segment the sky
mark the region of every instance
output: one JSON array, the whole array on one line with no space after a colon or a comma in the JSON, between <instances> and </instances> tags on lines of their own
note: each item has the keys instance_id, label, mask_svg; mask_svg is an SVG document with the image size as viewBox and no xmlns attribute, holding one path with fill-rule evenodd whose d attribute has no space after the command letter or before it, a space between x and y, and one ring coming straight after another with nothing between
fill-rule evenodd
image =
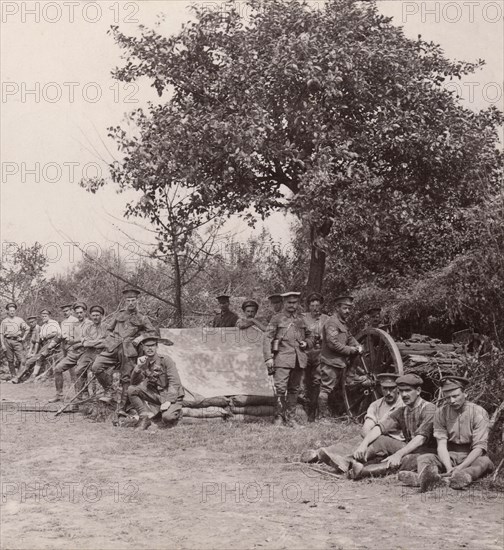
<instances>
[{"instance_id":1,"label":"sky","mask_svg":"<svg viewBox=\"0 0 504 550\"><path fill-rule=\"evenodd\" d=\"M49 261L49 274L62 273L80 259L81 254L68 243L74 241L91 250L114 249L128 255L131 241L123 232L142 240L149 240L148 234L134 226L120 222L129 195L118 194L111 185L92 196L76 184L82 176L106 175L105 164L118 156L113 143L107 136L107 127L122 124L125 113L159 99L148 83L126 84L114 82L110 70L122 64L119 49L107 33L109 26L116 24L126 33L136 34L139 23L149 27L154 25L160 12L166 15L159 29L167 35L176 32L189 17L188 2L147 0L138 2L116 1L3 1L1 5L1 45L0 74L2 85L0 128L1 183L0 232L3 258L15 246L40 242ZM488 64L464 83L454 84L468 106L478 109L494 104L503 109L504 49L503 2L489 0L395 1L381 0L378 7L384 14L393 17L395 24L403 26L407 36L414 38L419 34L424 38L441 44L448 57L472 61L483 58ZM289 239L289 218L279 213L265 222L277 241L285 245ZM251 234L251 229L234 217L224 228L241 241ZM208 8L223 9L219 1L207 1Z\"/></svg>"}]
</instances>

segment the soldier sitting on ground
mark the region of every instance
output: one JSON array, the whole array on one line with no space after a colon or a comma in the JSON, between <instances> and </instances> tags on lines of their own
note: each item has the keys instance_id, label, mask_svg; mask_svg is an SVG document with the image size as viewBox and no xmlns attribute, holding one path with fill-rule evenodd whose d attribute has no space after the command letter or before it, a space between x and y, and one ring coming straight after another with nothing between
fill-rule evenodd
<instances>
[{"instance_id":1,"label":"soldier sitting on ground","mask_svg":"<svg viewBox=\"0 0 504 550\"><path fill-rule=\"evenodd\" d=\"M182 415L182 403L184 392L175 363L169 357L158 355L157 350L159 338L145 335L137 344L143 348L143 354L138 357L137 363L132 373L128 394L130 401L140 417L137 427L141 429L147 429L153 420L160 420L165 427L170 427L177 424Z\"/></svg>"},{"instance_id":2,"label":"soldier sitting on ground","mask_svg":"<svg viewBox=\"0 0 504 550\"><path fill-rule=\"evenodd\" d=\"M427 491L441 481L440 471L446 472L450 488L462 489L493 470L494 466L492 462L486 454L489 430L489 420L487 412L480 406L467 400L465 389L469 382L466 378L452 376L443 379L441 387L445 403L437 409L434 418L434 436L437 441L437 453L422 454L418 459L418 473L408 472L400 472L399 477L400 481L410 486L419 486L421 492Z\"/></svg>"},{"instance_id":3,"label":"soldier sitting on ground","mask_svg":"<svg viewBox=\"0 0 504 550\"><path fill-rule=\"evenodd\" d=\"M396 381L404 405L389 414L371 429L353 454L354 458L349 473L351 478L355 480L366 477L387 475L399 469L403 471L417 471L417 459L420 454L432 452L435 448L433 433L433 424L435 405L420 397L423 379L414 374L408 374L399 377ZM405 444L399 442L388 436L391 432L401 430L404 436ZM377 464L370 464L366 462L377 456L387 456L382 462Z\"/></svg>"},{"instance_id":4,"label":"soldier sitting on ground","mask_svg":"<svg viewBox=\"0 0 504 550\"><path fill-rule=\"evenodd\" d=\"M368 408L363 426L361 432L363 439L376 426L394 411L404 406L397 387L396 380L399 375L392 373L382 373L377 376L383 397L377 400L372 402ZM345 448L345 444L338 443L330 446L321 448L317 450L309 450L303 453L301 460L304 462L323 462L343 472L347 473L354 459L353 454L354 450L350 451L351 447ZM391 448L401 449L405 444L404 437L400 429L388 431L388 436L382 436L392 439L389 442ZM373 456L365 457L370 460Z\"/></svg>"}]
</instances>

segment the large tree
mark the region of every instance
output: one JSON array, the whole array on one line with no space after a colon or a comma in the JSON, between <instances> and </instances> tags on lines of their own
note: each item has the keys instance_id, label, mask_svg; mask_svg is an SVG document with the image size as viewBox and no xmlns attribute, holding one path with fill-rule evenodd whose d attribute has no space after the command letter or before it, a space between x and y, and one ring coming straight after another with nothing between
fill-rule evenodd
<instances>
[{"instance_id":1,"label":"large tree","mask_svg":"<svg viewBox=\"0 0 504 550\"><path fill-rule=\"evenodd\" d=\"M398 239L410 249L430 238L438 249L443 250L443 230L462 220L459 211L479 202L495 183L496 128L501 122L501 114L492 108L477 114L461 106L458 99L443 87L443 82L475 71L483 64L447 60L439 46L421 39L411 40L388 18L381 15L373 1L329 0L319 10L299 1L249 0L245 1L246 21L233 3L218 11L203 5L193 7L195 16L176 36L168 37L143 27L139 37L126 36L116 26L110 31L124 52L125 66L115 70L115 78L129 82L146 76L166 102L130 114L138 132L134 136L120 127L110 129L125 158L112 166L112 178L122 186L140 189L152 204L164 189L176 185L186 191L186 199L179 212L196 225L211 217L240 214L251 223L275 210L288 209L310 226L311 259L307 288L321 289L329 235L336 239L344 229L346 237L355 233L359 244L350 254L380 253L373 246L373 235L388 235L375 243L387 247Z\"/></svg>"}]
</instances>

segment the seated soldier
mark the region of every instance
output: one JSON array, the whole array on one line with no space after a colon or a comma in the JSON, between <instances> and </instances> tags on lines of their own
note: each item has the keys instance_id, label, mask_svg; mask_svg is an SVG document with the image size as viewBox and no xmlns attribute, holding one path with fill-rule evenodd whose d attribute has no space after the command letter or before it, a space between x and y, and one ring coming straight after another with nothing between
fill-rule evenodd
<instances>
[{"instance_id":1,"label":"seated soldier","mask_svg":"<svg viewBox=\"0 0 504 550\"><path fill-rule=\"evenodd\" d=\"M151 336L145 336L138 341L137 347L142 346L144 355L139 356L131 377L131 384L128 389L128 395L131 403L139 415L139 421L137 425L140 429L147 429L153 420L161 419L163 425L169 427L174 426L182 416L182 403L184 392L175 364L169 357L157 355L157 346L159 338Z\"/></svg>"},{"instance_id":2,"label":"seated soldier","mask_svg":"<svg viewBox=\"0 0 504 550\"><path fill-rule=\"evenodd\" d=\"M494 466L486 454L489 429L489 420L487 412L480 406L468 401L464 390L469 382L465 377L447 377L441 381L441 387L445 403L437 409L434 418L434 436L437 441L437 453L424 454L418 457L417 465L418 473L408 472L400 472L399 477L400 481L411 486L419 486L421 492L427 491L441 481L440 470L449 475L449 487L456 489L461 489L466 487L476 480L493 470Z\"/></svg>"},{"instance_id":3,"label":"seated soldier","mask_svg":"<svg viewBox=\"0 0 504 550\"><path fill-rule=\"evenodd\" d=\"M433 435L433 419L436 406L420 397L423 379L414 374L406 374L397 378L396 382L404 405L392 412L371 429L353 454L355 460L349 473L351 478L355 480L366 477L387 475L397 469L409 471L416 471L417 463L417 457L421 454L432 451L435 447ZM399 442L389 436L393 431L401 430L404 437L405 443ZM369 464L365 462L377 456L387 456L382 462L377 464Z\"/></svg>"},{"instance_id":4,"label":"seated soldier","mask_svg":"<svg viewBox=\"0 0 504 550\"><path fill-rule=\"evenodd\" d=\"M242 329L246 329L252 326L256 326L257 328L263 332L266 330L266 325L260 322L256 317L259 308L259 304L253 300L245 300L241 306L244 313L245 317L240 319L236 322L236 327Z\"/></svg>"},{"instance_id":5,"label":"seated soldier","mask_svg":"<svg viewBox=\"0 0 504 550\"><path fill-rule=\"evenodd\" d=\"M377 376L383 397L371 403L368 408L363 426L361 432L362 437L365 438L368 433L391 413L404 405L398 391L396 380L398 375L391 373L382 373ZM344 451L344 445L338 444L327 447L318 449L318 451L309 451L303 454L302 461L314 462L317 461L324 462L343 472L347 472L353 460L353 456L352 452ZM403 433L398 429L389 432L387 436L381 436L393 439L389 443L390 447L402 448L405 445Z\"/></svg>"}]
</instances>

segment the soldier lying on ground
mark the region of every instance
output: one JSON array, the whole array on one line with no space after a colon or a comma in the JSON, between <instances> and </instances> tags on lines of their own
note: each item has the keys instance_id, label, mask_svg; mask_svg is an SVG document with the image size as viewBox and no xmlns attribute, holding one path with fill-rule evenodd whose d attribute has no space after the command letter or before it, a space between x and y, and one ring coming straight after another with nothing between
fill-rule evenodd
<instances>
[{"instance_id":1,"label":"soldier lying on ground","mask_svg":"<svg viewBox=\"0 0 504 550\"><path fill-rule=\"evenodd\" d=\"M456 489L461 489L466 487L476 480L493 470L494 466L491 460L486 455L489 430L489 416L483 408L467 400L465 389L469 382L466 378L452 376L444 379L441 387L445 403L437 409L434 418L434 435L437 441L437 453L422 454L418 459L418 473L408 472L400 472L399 477L400 481L410 486L419 486L421 492L427 491L442 481L440 471L446 472L448 479L449 487Z\"/></svg>"},{"instance_id":2,"label":"soldier lying on ground","mask_svg":"<svg viewBox=\"0 0 504 550\"><path fill-rule=\"evenodd\" d=\"M382 373L377 376L383 397L371 403L367 411L361 434L364 439L369 432L390 414L404 405L398 391L396 380L398 375L391 373ZM304 462L323 462L343 472L347 473L354 459L353 454L356 448L349 452L343 449L344 445L336 444L328 447L324 447L317 450L309 450L303 453L301 460ZM405 446L404 437L400 429L389 431L387 435L382 437L391 439L388 443L390 448L398 450ZM373 454L373 450L366 446L366 452L365 461L371 460L375 456L381 456L378 454Z\"/></svg>"},{"instance_id":3,"label":"soldier lying on ground","mask_svg":"<svg viewBox=\"0 0 504 550\"><path fill-rule=\"evenodd\" d=\"M182 403L184 392L175 363L168 357L157 354L158 337L145 336L137 344L142 346L144 355L140 356L135 367L132 372L131 383L128 389L128 394L131 404L135 409L140 417L137 426L141 429L147 429L153 420L160 420L163 426L168 427L176 425L182 415Z\"/></svg>"}]
</instances>

